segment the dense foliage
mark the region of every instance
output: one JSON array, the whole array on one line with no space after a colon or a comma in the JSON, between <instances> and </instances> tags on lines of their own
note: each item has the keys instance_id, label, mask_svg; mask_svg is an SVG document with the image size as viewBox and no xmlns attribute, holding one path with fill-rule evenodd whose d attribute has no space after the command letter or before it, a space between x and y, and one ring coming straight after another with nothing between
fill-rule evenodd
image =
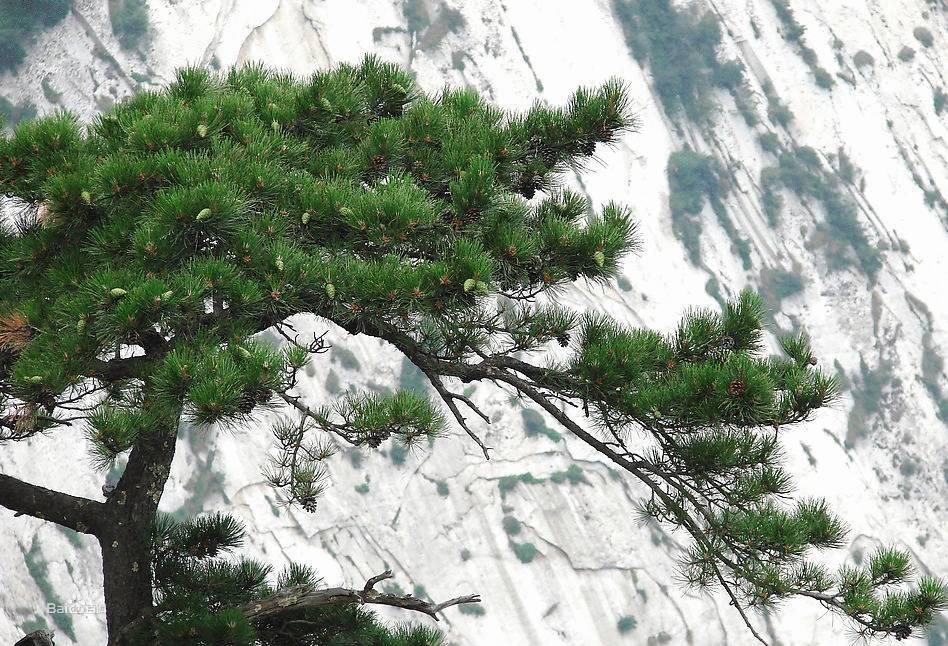
<instances>
[{"instance_id":1,"label":"dense foliage","mask_svg":"<svg viewBox=\"0 0 948 646\"><path fill-rule=\"evenodd\" d=\"M438 631L419 626L389 627L380 623L373 614L355 604L337 605L297 611L289 621L260 621L252 629L237 607L263 599L281 590L320 589L322 581L311 568L293 562L272 581L270 566L247 558L233 559L226 555L243 543L245 532L241 524L228 515L214 514L177 523L167 516L158 515L153 531L156 613L161 619L157 630L159 644L251 644L257 646L440 646L443 641Z\"/></svg>"},{"instance_id":2,"label":"dense foliage","mask_svg":"<svg viewBox=\"0 0 948 646\"><path fill-rule=\"evenodd\" d=\"M74 415L57 411L57 402L82 398L87 439L97 462L106 467L130 452L125 474L102 508L130 507L144 474L131 472L137 458L160 464L147 467L160 491L171 455L160 429L174 429L180 415L200 424L242 422L257 409L292 401L297 370L323 346L292 343L282 350L252 341L251 336L302 310L316 313L355 332L391 326L425 329L435 341L444 322L470 322L491 289L515 292L610 276L629 244L632 226L624 209L610 204L596 222L585 224L586 202L572 193L557 193L534 209L522 198L551 187L555 173L627 127L623 92L617 83L577 92L566 110L538 107L519 117L490 107L473 91L447 91L431 99L415 93L408 74L370 58L359 66L344 66L302 82L250 66L218 79L201 70L184 70L168 91L142 93L84 129L67 113L20 125L14 137L0 142L0 187L22 205L15 225L2 240L2 372L9 415L2 439L15 441L59 426ZM274 429L279 449L267 473L286 499L313 510L329 448L308 439L317 428L357 446L377 447L393 435L408 444L443 431L444 419L423 394L408 389L389 396L351 395ZM559 334L574 318L560 313L516 310L505 320L530 327L518 336L517 347L532 347ZM156 581L158 628L177 625L183 615L199 633L223 625L245 630L202 600L200 613L172 613L160 577ZM108 573L111 526L71 523L101 539ZM139 500L135 524L149 526L156 500ZM228 571L215 564L212 572L228 590ZM149 538L144 563L160 556ZM142 358L125 356L134 345L145 350ZM464 344L441 335L453 351ZM231 604L247 597L235 588Z\"/></svg>"}]
</instances>

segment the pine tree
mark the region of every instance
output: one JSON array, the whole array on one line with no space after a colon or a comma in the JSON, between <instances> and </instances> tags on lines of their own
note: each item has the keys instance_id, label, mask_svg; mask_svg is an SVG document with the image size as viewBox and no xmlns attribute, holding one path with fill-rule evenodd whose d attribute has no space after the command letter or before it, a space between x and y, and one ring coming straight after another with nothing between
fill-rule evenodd
<instances>
[{"instance_id":1,"label":"pine tree","mask_svg":"<svg viewBox=\"0 0 948 646\"><path fill-rule=\"evenodd\" d=\"M620 81L577 90L563 108L536 105L521 115L501 111L470 89L424 95L406 72L370 57L302 80L251 64L217 77L202 69L182 69L168 89L140 93L84 127L66 112L24 123L0 144L0 187L17 213L0 237L0 387L4 404L0 441L13 442L79 424L99 468L128 462L104 501L73 497L0 473L0 505L95 536L102 549L109 644L441 644L441 635L426 628L381 626L362 604L384 604L430 614L480 598L470 595L439 603L374 590L391 572L371 578L362 589L324 588L306 565L294 565L274 579L267 564L230 556L244 538L241 525L225 513L174 521L157 513L181 422L240 426L262 411L281 411L268 478L286 502L314 512L327 482L326 463L337 445L376 448L393 442L411 446L447 431L449 415L489 457L489 450L463 415L462 407L490 421L457 384L482 381L512 389L618 467L647 492L640 511L691 538L680 569L690 585L721 588L754 632L745 608L766 608L792 597L807 597L850 619L862 634L906 637L931 622L948 598L939 579L912 580L908 553L882 548L862 566L830 571L817 558L821 550L844 545L844 526L822 500L793 500L791 477L780 465L780 434L834 399L837 383L819 370L805 335L782 339L780 355L767 354L762 341L764 313L760 297L746 291L719 312L694 310L669 334L628 327L601 315L582 315L557 304L557 292L574 281L608 281L639 240L628 208L611 202L595 213L583 197L560 186L556 180L637 125ZM287 319L303 312L399 349L428 378L441 403L415 391L349 394L314 409L298 394L298 372L330 347L325 336L301 340ZM271 328L284 341L274 346L256 335Z\"/></svg>"}]
</instances>

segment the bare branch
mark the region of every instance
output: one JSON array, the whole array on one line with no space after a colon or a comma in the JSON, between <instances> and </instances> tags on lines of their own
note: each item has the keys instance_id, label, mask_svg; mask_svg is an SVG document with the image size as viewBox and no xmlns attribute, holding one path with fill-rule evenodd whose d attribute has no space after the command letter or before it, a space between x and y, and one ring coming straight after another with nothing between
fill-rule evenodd
<instances>
[{"instance_id":1,"label":"bare branch","mask_svg":"<svg viewBox=\"0 0 948 646\"><path fill-rule=\"evenodd\" d=\"M765 646L769 646L767 642L760 635L750 621L740 604L730 585L725 580L718 566L714 563L712 566L716 576L731 600L731 604L736 608L744 623L751 633L759 642Z\"/></svg>"},{"instance_id":2,"label":"bare branch","mask_svg":"<svg viewBox=\"0 0 948 646\"><path fill-rule=\"evenodd\" d=\"M458 597L439 603L434 603L409 595L398 595L378 592L373 587L378 583L393 576L390 570L369 579L361 590L338 587L322 589L314 589L310 586L298 586L281 591L266 598L246 604L240 610L249 621L256 622L273 620L282 615L291 615L304 610L340 604L371 604L391 606L423 613L438 621L437 613L451 606L481 602L479 595L467 595Z\"/></svg>"},{"instance_id":3,"label":"bare branch","mask_svg":"<svg viewBox=\"0 0 948 646\"><path fill-rule=\"evenodd\" d=\"M368 593L373 590L374 586L380 582L387 579L393 578L393 574L391 570L387 570L381 574L374 576L367 580L366 584L363 588L363 593Z\"/></svg>"},{"instance_id":4,"label":"bare branch","mask_svg":"<svg viewBox=\"0 0 948 646\"><path fill-rule=\"evenodd\" d=\"M420 368L426 375L452 413L455 418L464 430L482 450L486 460L490 460L489 449L477 435L470 428L454 401L455 398L463 401L478 414L488 423L490 423L489 418L472 403L467 397L452 392L447 389L439 375L430 370L425 367Z\"/></svg>"},{"instance_id":5,"label":"bare branch","mask_svg":"<svg viewBox=\"0 0 948 646\"><path fill-rule=\"evenodd\" d=\"M27 515L68 527L80 533L94 534L99 530L105 515L105 505L100 502L59 492L26 482L5 474L0 474L0 505L14 511L16 516Z\"/></svg>"},{"instance_id":6,"label":"bare branch","mask_svg":"<svg viewBox=\"0 0 948 646\"><path fill-rule=\"evenodd\" d=\"M465 404L476 414L488 424L492 423L488 415L487 415L475 404L466 396L458 393L450 392L449 394L452 399L457 399Z\"/></svg>"},{"instance_id":7,"label":"bare branch","mask_svg":"<svg viewBox=\"0 0 948 646\"><path fill-rule=\"evenodd\" d=\"M300 412L304 418L312 419L322 429L330 431L338 436L349 444L356 445L360 444L345 429L343 426L332 423L301 402L301 396L295 395L290 395L286 392L277 391L277 395L287 403Z\"/></svg>"},{"instance_id":8,"label":"bare branch","mask_svg":"<svg viewBox=\"0 0 948 646\"><path fill-rule=\"evenodd\" d=\"M299 341L299 335L294 334L292 338L282 329L286 327L295 333L295 329L289 324L284 321L275 324L274 327L278 334L294 347L305 348L308 354L320 354L328 352L332 345L325 340L328 330L319 334L313 333L313 341L304 344Z\"/></svg>"}]
</instances>

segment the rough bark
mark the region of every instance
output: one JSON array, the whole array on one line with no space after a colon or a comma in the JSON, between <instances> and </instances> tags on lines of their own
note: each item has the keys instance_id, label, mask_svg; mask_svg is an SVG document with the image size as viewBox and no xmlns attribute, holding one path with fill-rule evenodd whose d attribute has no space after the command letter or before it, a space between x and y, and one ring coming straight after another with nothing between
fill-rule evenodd
<instances>
[{"instance_id":1,"label":"rough bark","mask_svg":"<svg viewBox=\"0 0 948 646\"><path fill-rule=\"evenodd\" d=\"M28 634L13 645L16 646L54 646L54 634L52 631L44 630L39 630Z\"/></svg>"},{"instance_id":2,"label":"rough bark","mask_svg":"<svg viewBox=\"0 0 948 646\"><path fill-rule=\"evenodd\" d=\"M106 504L109 524L98 536L102 550L106 615L110 646L129 643L127 631L122 630L128 625L151 616L153 611L152 560L150 532L174 455L176 434L175 429L165 426L149 429L132 451L124 472Z\"/></svg>"},{"instance_id":3,"label":"rough bark","mask_svg":"<svg viewBox=\"0 0 948 646\"><path fill-rule=\"evenodd\" d=\"M96 536L102 551L106 616L110 644L118 644L123 627L137 619L151 616L153 603L150 532L174 455L177 425L176 421L143 430L141 438L132 451L122 476L105 503L63 493L25 482L9 475L0 474L0 505L14 511L16 516L28 515Z\"/></svg>"},{"instance_id":4,"label":"rough bark","mask_svg":"<svg viewBox=\"0 0 948 646\"><path fill-rule=\"evenodd\" d=\"M104 518L104 504L90 499L74 496L29 483L8 475L0 474L0 505L15 512L16 516L27 515L62 525L82 533L95 534L102 526Z\"/></svg>"},{"instance_id":5,"label":"rough bark","mask_svg":"<svg viewBox=\"0 0 948 646\"><path fill-rule=\"evenodd\" d=\"M99 538L103 561L104 589L106 619L110 645L122 643L118 636L126 625L141 617L150 615L153 601L151 578L151 553L147 532L142 532L140 528L129 527L124 531L115 531Z\"/></svg>"}]
</instances>

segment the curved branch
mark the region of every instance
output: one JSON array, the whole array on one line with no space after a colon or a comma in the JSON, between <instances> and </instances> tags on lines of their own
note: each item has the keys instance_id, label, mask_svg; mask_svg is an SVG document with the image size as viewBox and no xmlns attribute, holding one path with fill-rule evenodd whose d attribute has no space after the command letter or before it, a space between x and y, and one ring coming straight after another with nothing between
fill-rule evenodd
<instances>
[{"instance_id":1,"label":"curved branch","mask_svg":"<svg viewBox=\"0 0 948 646\"><path fill-rule=\"evenodd\" d=\"M717 538L724 538L726 547L733 551L733 558L715 547L712 536L686 508L687 503L693 505L695 514L707 522L711 531L718 524L712 513L696 496L704 495L688 483L663 470L650 460L624 450L616 450L587 431L556 406L553 399L568 401L570 395L586 400L581 393L566 387L566 398L562 393L564 384L557 384L551 371L503 354L486 355L474 349L481 359L479 363L468 363L459 357L452 360L433 355L420 347L416 340L402 330L382 325L364 325L358 332L375 336L392 344L428 375L455 377L466 383L481 380L510 386L542 408L573 434L646 485L668 510L663 519L685 529L699 546L715 555L714 573L754 637L762 643L766 643L751 624L733 589L724 577L719 564L754 585L759 583L757 577L740 562L744 557L761 558L751 550L717 531ZM909 636L913 626L905 623L890 625L867 618L845 607L841 593L832 594L796 587L784 591L783 596L798 595L813 598L829 609L835 610L859 624L867 634L883 633L902 638ZM641 421L643 427L674 445L672 438L661 430ZM781 424L802 421L806 415L797 414L787 419L779 420ZM662 482L674 490L672 494L665 491ZM756 424L745 422L736 426L749 427Z\"/></svg>"},{"instance_id":2,"label":"curved branch","mask_svg":"<svg viewBox=\"0 0 948 646\"><path fill-rule=\"evenodd\" d=\"M373 604L390 606L420 612L438 620L437 613L449 607L469 603L478 603L482 600L476 594L457 597L440 603L434 603L409 595L398 595L377 592L373 587L379 582L393 577L393 573L388 570L369 579L361 590L338 587L322 589L314 589L309 586L298 586L284 590L265 598L244 605L240 610L250 622L257 622L273 620L283 615L291 615L304 610L340 604Z\"/></svg>"}]
</instances>

